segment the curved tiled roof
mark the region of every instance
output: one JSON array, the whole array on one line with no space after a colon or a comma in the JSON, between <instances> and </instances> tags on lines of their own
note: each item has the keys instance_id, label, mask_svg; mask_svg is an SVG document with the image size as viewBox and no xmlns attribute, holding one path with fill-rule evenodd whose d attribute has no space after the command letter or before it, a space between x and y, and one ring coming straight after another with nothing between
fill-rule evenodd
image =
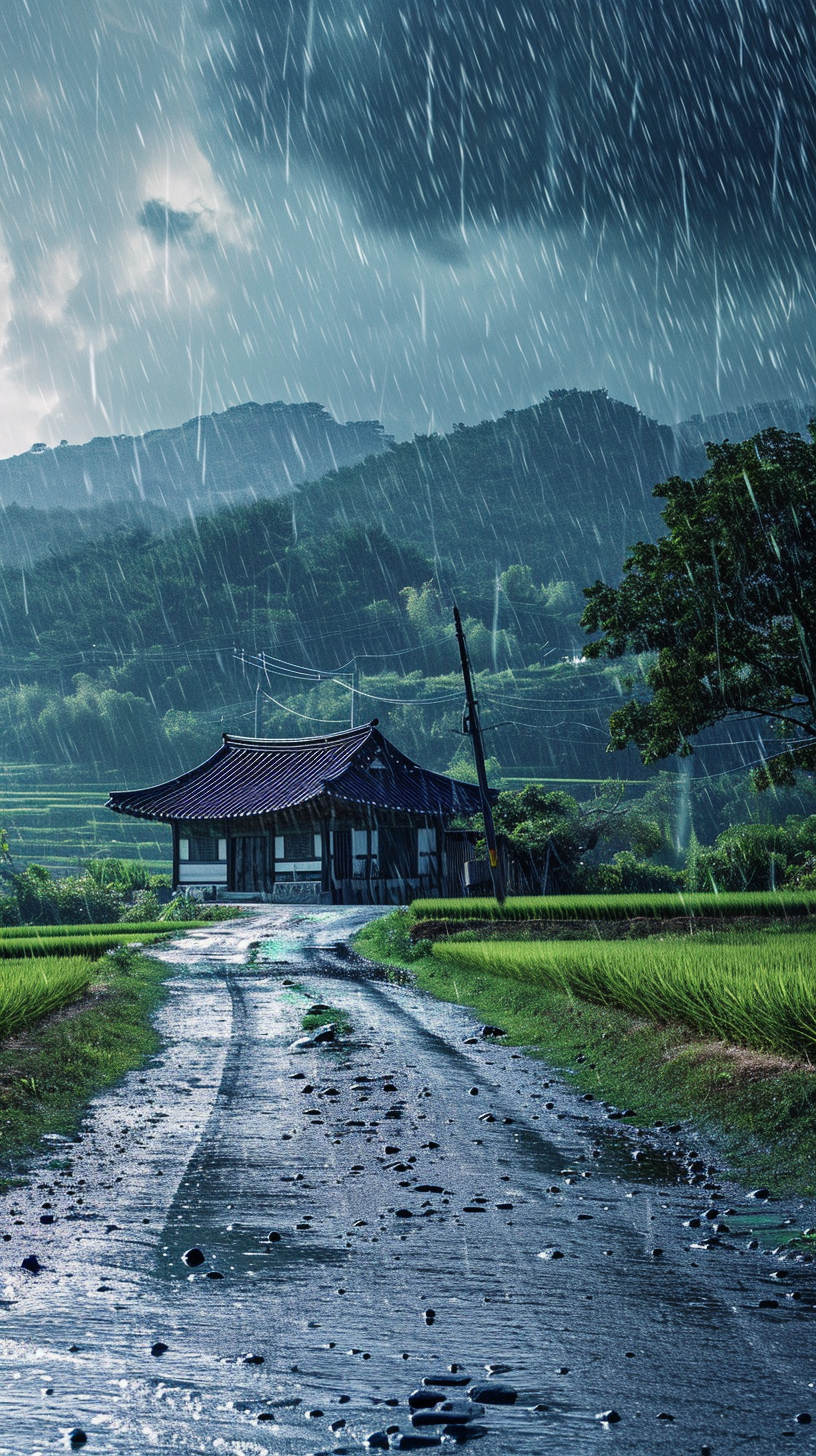
<instances>
[{"instance_id":1,"label":"curved tiled roof","mask_svg":"<svg viewBox=\"0 0 816 1456\"><path fill-rule=\"evenodd\" d=\"M224 734L221 747L204 763L171 781L143 790L111 792L106 806L117 812L154 820L222 820L263 815L293 808L319 797L368 804L400 812L439 815L478 812L479 794L475 787L420 768L391 744L378 730L375 720L360 727L321 737L297 739L255 739Z\"/></svg>"}]
</instances>

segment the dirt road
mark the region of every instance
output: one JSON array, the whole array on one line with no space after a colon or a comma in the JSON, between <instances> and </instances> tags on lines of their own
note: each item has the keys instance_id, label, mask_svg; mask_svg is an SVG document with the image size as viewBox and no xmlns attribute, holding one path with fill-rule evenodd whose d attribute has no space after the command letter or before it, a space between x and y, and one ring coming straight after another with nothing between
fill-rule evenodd
<instances>
[{"instance_id":1,"label":"dirt road","mask_svg":"<svg viewBox=\"0 0 816 1456\"><path fill-rule=\"evenodd\" d=\"M161 953L174 969L169 1001L159 1017L166 1050L92 1107L78 1142L52 1142L28 1188L15 1190L0 1205L0 1453L27 1456L64 1449L79 1429L87 1453L356 1453L377 1432L392 1443L442 1438L443 1426L413 1427L407 1397L430 1375L471 1377L447 1393L464 1400L472 1383L505 1384L518 1394L514 1405L489 1404L468 1426L483 1453L776 1452L816 1440L816 1265L784 1242L816 1212L747 1198L707 1172L711 1153L664 1129L642 1136L559 1084L541 1064L479 1037L473 1016L405 989L366 979L334 948L367 913L264 908L246 922L199 931ZM343 1009L354 1029L337 1043L295 1050L304 1010L315 1001ZM201 1249L204 1262L182 1262L190 1249ZM33 1255L39 1273L21 1267Z\"/></svg>"}]
</instances>

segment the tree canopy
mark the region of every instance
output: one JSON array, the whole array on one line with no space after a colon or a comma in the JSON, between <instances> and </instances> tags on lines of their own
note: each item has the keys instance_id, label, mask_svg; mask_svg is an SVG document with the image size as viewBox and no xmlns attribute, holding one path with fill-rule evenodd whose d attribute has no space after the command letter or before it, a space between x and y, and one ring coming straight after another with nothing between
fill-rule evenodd
<instances>
[{"instance_id":1,"label":"tree canopy","mask_svg":"<svg viewBox=\"0 0 816 1456\"><path fill-rule=\"evenodd\" d=\"M616 588L599 581L589 589L582 624L587 632L603 634L583 648L587 658L618 657L628 653L651 655L644 678L651 696L633 698L611 713L610 747L618 750L635 743L645 764L693 750L690 740L708 726L737 715L764 720L778 731L780 746L758 770L759 783L790 782L797 767L816 769L816 425L811 425L811 441L771 428L740 444L707 445L710 467L699 479L672 478L653 492L668 502L662 514L669 533L654 543L638 542L625 560L622 583Z\"/></svg>"}]
</instances>

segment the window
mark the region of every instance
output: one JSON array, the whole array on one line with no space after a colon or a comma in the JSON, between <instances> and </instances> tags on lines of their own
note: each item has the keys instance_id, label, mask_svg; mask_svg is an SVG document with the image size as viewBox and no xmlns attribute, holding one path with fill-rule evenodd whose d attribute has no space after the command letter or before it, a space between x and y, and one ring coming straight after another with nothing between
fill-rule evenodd
<instances>
[{"instance_id":1,"label":"window","mask_svg":"<svg viewBox=\"0 0 816 1456\"><path fill-rule=\"evenodd\" d=\"M189 838L189 860L194 863L218 863L220 856L219 838L198 836Z\"/></svg>"},{"instance_id":2,"label":"window","mask_svg":"<svg viewBox=\"0 0 816 1456\"><path fill-rule=\"evenodd\" d=\"M314 849L314 835L310 832L291 832L283 834L284 848L283 858L285 862L313 860L315 856Z\"/></svg>"},{"instance_id":3,"label":"window","mask_svg":"<svg viewBox=\"0 0 816 1456\"><path fill-rule=\"evenodd\" d=\"M379 831L379 873L384 878L408 878L417 875L417 840L416 831L410 828L393 828L381 827Z\"/></svg>"},{"instance_id":4,"label":"window","mask_svg":"<svg viewBox=\"0 0 816 1456\"><path fill-rule=\"evenodd\" d=\"M334 874L336 879L351 879L353 872L352 845L352 837L351 830L334 830Z\"/></svg>"}]
</instances>

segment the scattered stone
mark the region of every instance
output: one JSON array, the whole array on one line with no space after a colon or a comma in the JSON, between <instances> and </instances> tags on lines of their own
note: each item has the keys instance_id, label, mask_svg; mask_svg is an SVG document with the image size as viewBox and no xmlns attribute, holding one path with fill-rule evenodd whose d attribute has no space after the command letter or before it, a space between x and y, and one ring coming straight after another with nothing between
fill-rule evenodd
<instances>
[{"instance_id":1,"label":"scattered stone","mask_svg":"<svg viewBox=\"0 0 816 1456\"><path fill-rule=\"evenodd\" d=\"M270 1231L267 1237L267 1242L276 1242L281 1241L282 1236L279 1231Z\"/></svg>"},{"instance_id":2,"label":"scattered stone","mask_svg":"<svg viewBox=\"0 0 816 1456\"><path fill-rule=\"evenodd\" d=\"M483 1438L489 1434L487 1427L480 1425L452 1425L442 1427L442 1436L458 1445L463 1444L468 1441Z\"/></svg>"},{"instance_id":3,"label":"scattered stone","mask_svg":"<svg viewBox=\"0 0 816 1456\"><path fill-rule=\"evenodd\" d=\"M242 1357L241 1363L250 1366L259 1366L265 1364L265 1357L255 1353L250 1353Z\"/></svg>"},{"instance_id":4,"label":"scattered stone","mask_svg":"<svg viewBox=\"0 0 816 1456\"><path fill-rule=\"evenodd\" d=\"M656 1247L651 1250L651 1257L656 1258L662 1257L664 1252L662 1248Z\"/></svg>"},{"instance_id":5,"label":"scattered stone","mask_svg":"<svg viewBox=\"0 0 816 1456\"><path fill-rule=\"evenodd\" d=\"M305 1014L309 1016L323 1014L330 1011L332 1008L325 1004L321 1003L317 1003L308 1008Z\"/></svg>"},{"instance_id":6,"label":"scattered stone","mask_svg":"<svg viewBox=\"0 0 816 1456\"><path fill-rule=\"evenodd\" d=\"M812 1423L812 1417L810 1413L806 1412L799 1412L794 1418L795 1422L801 1425L807 1425Z\"/></svg>"},{"instance_id":7,"label":"scattered stone","mask_svg":"<svg viewBox=\"0 0 816 1456\"><path fill-rule=\"evenodd\" d=\"M50 1213L40 1215L39 1222L44 1225L49 1225L54 1224L56 1220L54 1215Z\"/></svg>"},{"instance_id":8,"label":"scattered stone","mask_svg":"<svg viewBox=\"0 0 816 1456\"><path fill-rule=\"evenodd\" d=\"M208 1271L205 1276L208 1280L222 1280L224 1277L223 1273L216 1271Z\"/></svg>"},{"instance_id":9,"label":"scattered stone","mask_svg":"<svg viewBox=\"0 0 816 1456\"><path fill-rule=\"evenodd\" d=\"M505 1036L507 1034L505 1030L495 1025L486 1024L481 1027L479 1034L482 1038L496 1038Z\"/></svg>"},{"instance_id":10,"label":"scattered stone","mask_svg":"<svg viewBox=\"0 0 816 1456\"><path fill-rule=\"evenodd\" d=\"M747 1195L750 1199L766 1201L770 1196L769 1190L763 1187L752 1191Z\"/></svg>"},{"instance_id":11,"label":"scattered stone","mask_svg":"<svg viewBox=\"0 0 816 1456\"><path fill-rule=\"evenodd\" d=\"M402 1218L409 1218L413 1217L412 1211L408 1209L397 1209L395 1212L395 1217Z\"/></svg>"},{"instance_id":12,"label":"scattered stone","mask_svg":"<svg viewBox=\"0 0 816 1456\"><path fill-rule=\"evenodd\" d=\"M470 1380L470 1376L461 1374L456 1369L449 1372L444 1372L423 1377L422 1383L424 1387L439 1388L466 1386Z\"/></svg>"},{"instance_id":13,"label":"scattered stone","mask_svg":"<svg viewBox=\"0 0 816 1456\"><path fill-rule=\"evenodd\" d=\"M514 1405L517 1399L517 1391L511 1386L504 1384L494 1384L475 1384L470 1387L468 1393L472 1401L488 1405Z\"/></svg>"},{"instance_id":14,"label":"scattered stone","mask_svg":"<svg viewBox=\"0 0 816 1456\"><path fill-rule=\"evenodd\" d=\"M552 1248L540 1252L537 1257L543 1260L550 1261L560 1259L564 1257L563 1252L557 1248Z\"/></svg>"},{"instance_id":15,"label":"scattered stone","mask_svg":"<svg viewBox=\"0 0 816 1456\"><path fill-rule=\"evenodd\" d=\"M428 1309L423 1312L423 1319L427 1325L431 1325L435 1322L436 1316L436 1311L432 1309Z\"/></svg>"},{"instance_id":16,"label":"scattered stone","mask_svg":"<svg viewBox=\"0 0 816 1456\"><path fill-rule=\"evenodd\" d=\"M447 1398L443 1392L429 1388L418 1388L409 1394L407 1403L411 1410L420 1410L431 1409Z\"/></svg>"},{"instance_id":17,"label":"scattered stone","mask_svg":"<svg viewBox=\"0 0 816 1456\"><path fill-rule=\"evenodd\" d=\"M313 1419L318 1419L323 1417L324 1413L322 1409L316 1408L305 1411L306 1418Z\"/></svg>"},{"instance_id":18,"label":"scattered stone","mask_svg":"<svg viewBox=\"0 0 816 1456\"><path fill-rule=\"evenodd\" d=\"M484 1405L465 1400L444 1400L433 1407L422 1409L417 1409L411 1418L413 1425L418 1428L443 1424L464 1425L485 1414Z\"/></svg>"},{"instance_id":19,"label":"scattered stone","mask_svg":"<svg viewBox=\"0 0 816 1456\"><path fill-rule=\"evenodd\" d=\"M367 1448L374 1449L389 1450L389 1436L383 1431L377 1431L368 1435L365 1443Z\"/></svg>"},{"instance_id":20,"label":"scattered stone","mask_svg":"<svg viewBox=\"0 0 816 1456\"><path fill-rule=\"evenodd\" d=\"M621 1416L615 1409L610 1410L596 1414L596 1419L606 1424L615 1424L621 1421Z\"/></svg>"},{"instance_id":21,"label":"scattered stone","mask_svg":"<svg viewBox=\"0 0 816 1456\"><path fill-rule=\"evenodd\" d=\"M491 1377L511 1372L512 1367L504 1363L499 1363L494 1362L486 1364L485 1368Z\"/></svg>"},{"instance_id":22,"label":"scattered stone","mask_svg":"<svg viewBox=\"0 0 816 1456\"><path fill-rule=\"evenodd\" d=\"M659 1412L657 1418L658 1420L662 1420L668 1422L673 1422L675 1418L672 1414L665 1412Z\"/></svg>"},{"instance_id":23,"label":"scattered stone","mask_svg":"<svg viewBox=\"0 0 816 1456\"><path fill-rule=\"evenodd\" d=\"M761 1309L779 1308L778 1301L774 1299L760 1299L757 1306Z\"/></svg>"},{"instance_id":24,"label":"scattered stone","mask_svg":"<svg viewBox=\"0 0 816 1456\"><path fill-rule=\"evenodd\" d=\"M205 1262L205 1255L201 1249L197 1247L192 1247L183 1253L181 1257L182 1262L188 1267L193 1268L198 1267Z\"/></svg>"},{"instance_id":25,"label":"scattered stone","mask_svg":"<svg viewBox=\"0 0 816 1456\"><path fill-rule=\"evenodd\" d=\"M151 1347L151 1355L155 1357L159 1357L168 1351L168 1345L161 1341L156 1341Z\"/></svg>"},{"instance_id":26,"label":"scattered stone","mask_svg":"<svg viewBox=\"0 0 816 1456\"><path fill-rule=\"evenodd\" d=\"M336 1432L346 1427L346 1421L343 1417L331 1423L329 1427L330 1431Z\"/></svg>"},{"instance_id":27,"label":"scattered stone","mask_svg":"<svg viewBox=\"0 0 816 1456\"><path fill-rule=\"evenodd\" d=\"M470 1087L469 1090L469 1094L473 1096L479 1095L479 1087Z\"/></svg>"},{"instance_id":28,"label":"scattered stone","mask_svg":"<svg viewBox=\"0 0 816 1456\"><path fill-rule=\"evenodd\" d=\"M82 1429L78 1427L68 1432L67 1438L71 1449L77 1449L87 1444L88 1438L86 1432Z\"/></svg>"},{"instance_id":29,"label":"scattered stone","mask_svg":"<svg viewBox=\"0 0 816 1456\"><path fill-rule=\"evenodd\" d=\"M38 1256L32 1254L24 1257L21 1262L21 1267L27 1272L35 1275L39 1273L43 1267L37 1257Z\"/></svg>"}]
</instances>

